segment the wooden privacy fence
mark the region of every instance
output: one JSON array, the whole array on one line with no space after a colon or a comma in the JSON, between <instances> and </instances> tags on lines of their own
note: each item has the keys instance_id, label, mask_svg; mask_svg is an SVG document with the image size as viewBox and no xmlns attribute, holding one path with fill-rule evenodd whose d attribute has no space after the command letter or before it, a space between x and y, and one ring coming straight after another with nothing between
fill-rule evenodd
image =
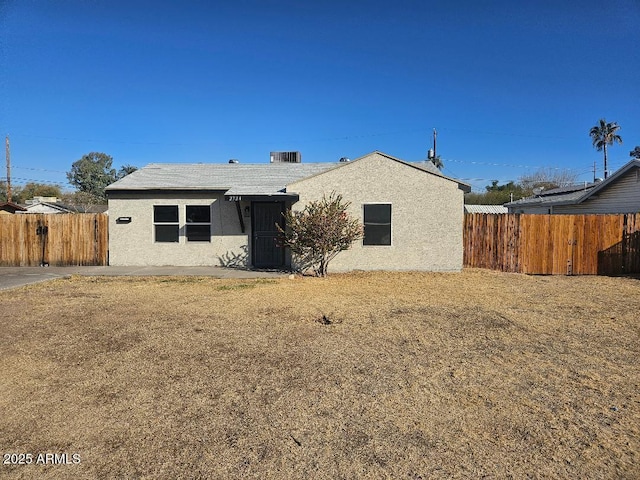
<instances>
[{"instance_id":1,"label":"wooden privacy fence","mask_svg":"<svg viewBox=\"0 0 640 480\"><path fill-rule=\"evenodd\" d=\"M534 274L557 274L578 275L589 274L616 275L630 273L640 273L640 214L608 215L586 215L466 214L464 226L464 266L486 268L508 272Z\"/></svg>"},{"instance_id":2,"label":"wooden privacy fence","mask_svg":"<svg viewBox=\"0 0 640 480\"><path fill-rule=\"evenodd\" d=\"M108 265L108 216L104 214L0 214L0 266L30 266L49 265L56 266L79 265Z\"/></svg>"}]
</instances>

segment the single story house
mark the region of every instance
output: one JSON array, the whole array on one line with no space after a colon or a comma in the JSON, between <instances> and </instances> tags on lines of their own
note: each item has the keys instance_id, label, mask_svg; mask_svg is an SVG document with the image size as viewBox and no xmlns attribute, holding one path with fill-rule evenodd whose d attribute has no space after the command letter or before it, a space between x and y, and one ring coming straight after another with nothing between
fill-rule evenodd
<instances>
[{"instance_id":1,"label":"single story house","mask_svg":"<svg viewBox=\"0 0 640 480\"><path fill-rule=\"evenodd\" d=\"M24 212L27 210L22 206L12 202L2 202L4 203L0 203L0 214L14 214Z\"/></svg>"},{"instance_id":2,"label":"single story house","mask_svg":"<svg viewBox=\"0 0 640 480\"><path fill-rule=\"evenodd\" d=\"M72 208L56 202L41 201L37 200L35 201L27 201L25 205L25 211L20 213L29 214L53 214L76 213Z\"/></svg>"},{"instance_id":3,"label":"single story house","mask_svg":"<svg viewBox=\"0 0 640 480\"><path fill-rule=\"evenodd\" d=\"M107 210L108 206L105 204L94 204L82 205L64 204L56 197L47 197L37 196L33 198L25 201L22 211L16 213L35 214L58 214L81 213L108 213Z\"/></svg>"},{"instance_id":4,"label":"single story house","mask_svg":"<svg viewBox=\"0 0 640 480\"><path fill-rule=\"evenodd\" d=\"M297 267L289 252L278 244L276 223L282 224L285 209L301 210L309 202L336 191L350 204L349 211L365 225L365 237L336 257L329 266L332 271L365 270L412 270L457 271L463 267L463 195L470 190L469 185L443 175L429 162L410 163L377 151L355 160L330 163L298 163L282 162L259 164L230 163L226 164L151 164L130 174L107 187L109 207L109 264L114 265L167 265L184 266L207 265L284 269Z\"/></svg>"},{"instance_id":5,"label":"single story house","mask_svg":"<svg viewBox=\"0 0 640 480\"><path fill-rule=\"evenodd\" d=\"M619 214L640 212L640 160L632 160L603 181L559 188L546 191L541 191L535 195L505 204L510 213L541 214Z\"/></svg>"}]
</instances>

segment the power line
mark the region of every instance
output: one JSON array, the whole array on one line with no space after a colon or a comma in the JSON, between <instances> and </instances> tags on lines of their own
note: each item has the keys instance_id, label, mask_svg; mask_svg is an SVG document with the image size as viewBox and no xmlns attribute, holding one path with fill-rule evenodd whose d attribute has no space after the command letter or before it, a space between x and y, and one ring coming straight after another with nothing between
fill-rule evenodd
<instances>
[{"instance_id":1,"label":"power line","mask_svg":"<svg viewBox=\"0 0 640 480\"><path fill-rule=\"evenodd\" d=\"M444 162L451 162L456 163L477 165L486 166L490 166L505 167L527 169L539 169L544 168L558 170L568 169L565 167L550 167L537 165L537 166L518 164L499 163L489 162L469 161L453 159L443 159Z\"/></svg>"},{"instance_id":2,"label":"power line","mask_svg":"<svg viewBox=\"0 0 640 480\"><path fill-rule=\"evenodd\" d=\"M34 171L39 171L53 173L64 173L66 174L67 172L56 170L52 170L40 168L26 167L17 166L13 165L12 168L14 169L18 169Z\"/></svg>"},{"instance_id":3,"label":"power line","mask_svg":"<svg viewBox=\"0 0 640 480\"><path fill-rule=\"evenodd\" d=\"M576 137L541 135L507 132L485 131L469 129L450 128L444 127L440 130L462 132L486 135L508 136L515 137L520 137L533 138L546 139L569 140Z\"/></svg>"},{"instance_id":4,"label":"power line","mask_svg":"<svg viewBox=\"0 0 640 480\"><path fill-rule=\"evenodd\" d=\"M148 142L92 138L94 139L27 134L29 133L12 133L13 136L45 139L49 140L83 142L107 142L111 144L140 145L177 146L186 146L222 144L218 141L198 142L162 142L152 141ZM342 140L348 140L414 133L421 133L427 134L430 129L426 128L408 128L399 130L382 132L372 132L355 134L339 135L328 137L304 139L292 140L286 140L290 143L301 143L331 141ZM485 131L481 130L453 128L444 126L446 127L439 127L440 130L455 132L461 132L473 134L499 136L518 137L540 139L546 139L569 140L575 137L543 135L536 134L501 131ZM268 141L264 142L242 142L246 145L253 145L270 144L274 141Z\"/></svg>"},{"instance_id":5,"label":"power line","mask_svg":"<svg viewBox=\"0 0 640 480\"><path fill-rule=\"evenodd\" d=\"M26 178L16 177L11 176L12 183L16 183L23 184L29 183L48 184L60 186L67 186L67 183L48 180L42 180ZM6 181L6 177L0 177L0 181Z\"/></svg>"}]
</instances>

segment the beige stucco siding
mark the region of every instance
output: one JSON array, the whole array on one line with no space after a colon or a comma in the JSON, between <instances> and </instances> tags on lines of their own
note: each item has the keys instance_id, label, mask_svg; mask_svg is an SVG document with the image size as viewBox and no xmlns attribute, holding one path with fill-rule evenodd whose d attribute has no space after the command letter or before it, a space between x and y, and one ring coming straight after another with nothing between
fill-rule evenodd
<instances>
[{"instance_id":1,"label":"beige stucco siding","mask_svg":"<svg viewBox=\"0 0 640 480\"><path fill-rule=\"evenodd\" d=\"M113 192L109 199L109 264L114 265L166 265L189 266L212 265L230 265L239 266L246 265L249 260L248 245L251 223L249 218L244 218L246 231L242 234L235 203L225 201L223 193L177 193L165 192L133 193ZM154 224L153 219L154 205L178 205L180 233L178 243L159 243L154 241ZM186 213L186 205L208 205L211 209L211 242L188 242L185 235ZM131 217L131 223L117 223L118 217ZM249 204L241 202L242 209Z\"/></svg>"},{"instance_id":2,"label":"beige stucco siding","mask_svg":"<svg viewBox=\"0 0 640 480\"><path fill-rule=\"evenodd\" d=\"M376 153L310 178L288 185L287 191L297 193L301 198L292 208L300 211L307 202L320 199L334 191L342 194L345 200L351 202L350 213L363 222L363 205L370 203L390 203L392 207L392 235L391 246L365 246L360 239L350 250L340 253L330 264L329 271L370 270L405 270L460 271L463 261L463 192L459 188L458 183L393 160Z\"/></svg>"}]
</instances>

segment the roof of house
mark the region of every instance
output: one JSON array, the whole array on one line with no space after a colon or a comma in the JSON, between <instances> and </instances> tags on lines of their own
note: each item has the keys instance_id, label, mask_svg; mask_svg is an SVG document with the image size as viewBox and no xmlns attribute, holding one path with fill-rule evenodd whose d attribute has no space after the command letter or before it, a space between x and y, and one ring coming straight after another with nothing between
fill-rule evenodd
<instances>
[{"instance_id":1,"label":"roof of house","mask_svg":"<svg viewBox=\"0 0 640 480\"><path fill-rule=\"evenodd\" d=\"M25 206L24 210L28 213L32 211L42 210L43 208L47 210L63 213L75 213L75 210L71 207L59 203L38 201L37 202L28 204ZM36 213L42 213L41 211Z\"/></svg>"},{"instance_id":2,"label":"roof of house","mask_svg":"<svg viewBox=\"0 0 640 480\"><path fill-rule=\"evenodd\" d=\"M564 187L541 192L533 196L506 203L505 206L514 208L520 206L538 206L569 205L580 204L607 187L616 181L630 170L634 168L640 168L640 160L632 160L615 172L604 181L593 183L586 183L579 185Z\"/></svg>"},{"instance_id":3,"label":"roof of house","mask_svg":"<svg viewBox=\"0 0 640 480\"><path fill-rule=\"evenodd\" d=\"M464 204L465 213L471 213L494 214L504 214L508 213L508 209L502 205L478 205Z\"/></svg>"},{"instance_id":4,"label":"roof of house","mask_svg":"<svg viewBox=\"0 0 640 480\"><path fill-rule=\"evenodd\" d=\"M0 203L0 210L1 210L14 213L17 211L26 211L26 208L22 207L22 206L12 202L2 202L4 203Z\"/></svg>"},{"instance_id":5,"label":"roof of house","mask_svg":"<svg viewBox=\"0 0 640 480\"><path fill-rule=\"evenodd\" d=\"M227 196L257 195L274 196L287 195L286 187L291 183L348 165L365 157L361 157L351 162L329 163L275 163L253 164L229 163L215 164L211 163L181 164L152 163L124 177L106 188L107 193L117 191L172 190L180 191L211 190L224 191ZM397 161L456 182L462 185L467 185L444 176L430 163L423 162L419 164L405 162L378 152L373 152Z\"/></svg>"}]
</instances>

